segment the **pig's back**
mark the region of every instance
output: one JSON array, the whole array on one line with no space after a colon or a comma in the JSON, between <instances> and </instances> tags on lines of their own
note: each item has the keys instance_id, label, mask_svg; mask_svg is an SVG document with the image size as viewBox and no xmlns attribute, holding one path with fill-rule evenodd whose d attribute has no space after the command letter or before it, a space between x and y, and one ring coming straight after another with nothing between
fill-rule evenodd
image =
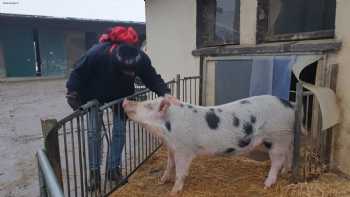
<instances>
[{"instance_id":1,"label":"pig's back","mask_svg":"<svg viewBox=\"0 0 350 197\"><path fill-rule=\"evenodd\" d=\"M261 96L257 96L251 97L234 102L234 109L235 113L241 115L243 119L248 120L250 119L252 125L253 123L258 131L260 129L263 130L268 130L272 131L273 130L292 129L294 122L294 106L290 102L271 95L263 95Z\"/></svg>"},{"instance_id":2,"label":"pig's back","mask_svg":"<svg viewBox=\"0 0 350 197\"><path fill-rule=\"evenodd\" d=\"M193 149L197 149L200 147L204 147L210 152L214 153L225 149L225 148L234 146L238 144L238 140L247 135L264 135L264 132L270 132L275 130L290 129L293 127L294 119L293 106L290 104L273 96L264 95L260 96L251 97L222 105L205 107L191 105L184 103L180 106L170 107L169 119L172 125L172 132L167 134L169 140L182 146L186 146Z\"/></svg>"}]
</instances>

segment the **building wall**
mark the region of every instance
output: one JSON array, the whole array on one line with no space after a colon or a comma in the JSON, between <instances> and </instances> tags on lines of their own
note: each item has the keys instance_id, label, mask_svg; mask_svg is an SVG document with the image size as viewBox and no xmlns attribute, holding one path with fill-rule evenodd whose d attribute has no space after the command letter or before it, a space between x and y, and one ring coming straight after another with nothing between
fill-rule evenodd
<instances>
[{"instance_id":1,"label":"building wall","mask_svg":"<svg viewBox=\"0 0 350 197\"><path fill-rule=\"evenodd\" d=\"M170 79L177 73L185 74L189 75L198 73L199 60L191 55L191 51L196 47L195 43L196 39L196 6L195 0L146 0L147 46L147 52L151 57L154 65L158 70L166 79ZM336 54L330 55L331 62L337 63L339 67L336 92L342 112L342 122L333 130L334 134L333 162L334 166L350 176L350 159L349 155L350 145L350 93L349 89L350 83L350 55L350 27L348 24L350 5L350 0L337 0L336 21L336 38L342 41L342 49ZM255 44L255 38L256 18L250 15L256 11L256 0L241 1L241 45Z\"/></svg>"},{"instance_id":2,"label":"building wall","mask_svg":"<svg viewBox=\"0 0 350 197\"><path fill-rule=\"evenodd\" d=\"M336 21L336 38L342 40L342 47L340 51L336 54L335 58L335 62L339 65L337 85L336 93L339 99L340 106L342 110L342 123L334 130L335 136L334 156L333 154L334 162L335 166L342 171L349 175L350 175L350 159L349 155L350 147L350 93L349 89L350 83L350 55L350 27L348 23L349 18L350 2L349 0L337 0Z\"/></svg>"},{"instance_id":3,"label":"building wall","mask_svg":"<svg viewBox=\"0 0 350 197\"><path fill-rule=\"evenodd\" d=\"M67 55L67 73L64 73L67 75L72 71L74 63L84 54L86 50L85 39L85 34L84 32L72 31L66 31L64 37L64 42L65 48Z\"/></svg>"},{"instance_id":4,"label":"building wall","mask_svg":"<svg viewBox=\"0 0 350 197\"><path fill-rule=\"evenodd\" d=\"M41 66L41 72L42 76L61 76L66 75L71 71L71 67L78 58L91 46L98 40L96 38L99 33L103 32L108 28L118 25L134 27L139 34L141 42L145 40L145 24L138 22L107 21L93 20L68 19L34 16L28 16L5 14L0 14L0 25L7 28L0 30L0 42L2 42L2 52L0 49L0 77L22 77L26 76L33 77L37 75L36 70L36 56L40 54ZM40 53L35 53L33 42L38 39L37 46ZM92 35L90 38L85 35ZM85 40L89 41L86 44Z\"/></svg>"},{"instance_id":5,"label":"building wall","mask_svg":"<svg viewBox=\"0 0 350 197\"><path fill-rule=\"evenodd\" d=\"M146 0L145 4L146 6L146 18L147 52L151 58L153 65L166 81L175 77L176 74L180 74L184 76L199 75L199 58L192 57L192 50L196 48L196 0Z\"/></svg>"}]
</instances>

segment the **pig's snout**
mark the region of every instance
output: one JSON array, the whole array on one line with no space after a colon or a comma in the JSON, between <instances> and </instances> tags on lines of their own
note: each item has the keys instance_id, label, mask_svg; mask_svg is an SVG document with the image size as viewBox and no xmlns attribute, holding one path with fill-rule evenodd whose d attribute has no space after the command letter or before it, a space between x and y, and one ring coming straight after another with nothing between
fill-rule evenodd
<instances>
[{"instance_id":1,"label":"pig's snout","mask_svg":"<svg viewBox=\"0 0 350 197\"><path fill-rule=\"evenodd\" d=\"M130 101L126 99L124 99L122 105L122 106L124 109L124 110L128 115L129 116L136 113L136 111L137 103L133 101Z\"/></svg>"},{"instance_id":2,"label":"pig's snout","mask_svg":"<svg viewBox=\"0 0 350 197\"><path fill-rule=\"evenodd\" d=\"M123 108L125 109L128 104L129 103L127 99L124 99L122 105Z\"/></svg>"}]
</instances>

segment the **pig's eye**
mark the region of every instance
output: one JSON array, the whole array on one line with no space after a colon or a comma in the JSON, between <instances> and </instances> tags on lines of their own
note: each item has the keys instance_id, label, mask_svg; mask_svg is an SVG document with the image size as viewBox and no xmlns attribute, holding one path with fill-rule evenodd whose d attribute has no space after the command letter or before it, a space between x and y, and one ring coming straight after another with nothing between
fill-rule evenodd
<instances>
[{"instance_id":1,"label":"pig's eye","mask_svg":"<svg viewBox=\"0 0 350 197\"><path fill-rule=\"evenodd\" d=\"M146 104L145 107L146 108L150 110L154 109L152 108L154 107L150 104Z\"/></svg>"}]
</instances>

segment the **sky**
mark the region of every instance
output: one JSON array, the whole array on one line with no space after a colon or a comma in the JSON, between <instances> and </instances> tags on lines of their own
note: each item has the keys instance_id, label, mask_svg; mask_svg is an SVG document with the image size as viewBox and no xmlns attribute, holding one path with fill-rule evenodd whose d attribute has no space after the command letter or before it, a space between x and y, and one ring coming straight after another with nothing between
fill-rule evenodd
<instances>
[{"instance_id":1,"label":"sky","mask_svg":"<svg viewBox=\"0 0 350 197\"><path fill-rule=\"evenodd\" d=\"M145 17L144 0L0 0L0 13L22 14L31 15L37 15L59 17L69 17L89 19L116 20L145 22Z\"/></svg>"}]
</instances>

